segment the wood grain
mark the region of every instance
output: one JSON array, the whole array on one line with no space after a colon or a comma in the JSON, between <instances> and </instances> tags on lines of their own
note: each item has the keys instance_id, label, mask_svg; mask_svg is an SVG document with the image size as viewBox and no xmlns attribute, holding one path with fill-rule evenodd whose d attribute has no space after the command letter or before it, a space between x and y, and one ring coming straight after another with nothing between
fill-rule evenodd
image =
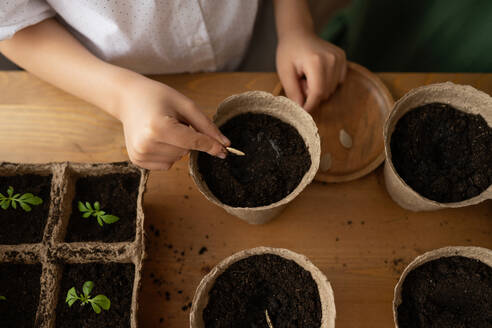
<instances>
[{"instance_id":1,"label":"wood grain","mask_svg":"<svg viewBox=\"0 0 492 328\"><path fill-rule=\"evenodd\" d=\"M334 289L337 312L337 328L393 327L391 304L394 286L401 271L415 256L428 250L448 245L473 245L492 248L492 200L473 207L422 213L414 213L399 208L389 197L384 187L381 168L361 179L343 184L312 183L277 219L263 226L251 226L229 215L203 198L189 178L186 159L179 162L168 172L151 172L145 198L146 228L148 239L148 256L145 266L140 312L140 327L188 327L188 305L201 278L212 266L225 257L242 249L260 246L285 247L306 255L328 276ZM122 131L119 123L95 108L48 85L25 73L0 73L0 159L19 162L41 162L65 160L89 162L106 162L126 159ZM227 73L156 77L191 97L210 115L221 100L233 93L256 89L272 91L278 81L275 74ZM397 100L409 89L419 85L448 80L472 85L492 95L492 74L378 74Z\"/></svg>"}]
</instances>

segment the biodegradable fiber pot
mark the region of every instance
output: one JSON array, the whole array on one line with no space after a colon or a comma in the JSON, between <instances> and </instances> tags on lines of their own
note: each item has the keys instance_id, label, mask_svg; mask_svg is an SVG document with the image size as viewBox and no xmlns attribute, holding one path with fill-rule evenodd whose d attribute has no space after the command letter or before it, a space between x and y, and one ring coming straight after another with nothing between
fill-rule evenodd
<instances>
[{"instance_id":1,"label":"biodegradable fiber pot","mask_svg":"<svg viewBox=\"0 0 492 328\"><path fill-rule=\"evenodd\" d=\"M228 212L246 221L251 224L262 224L268 222L280 213L290 201L291 201L312 181L318 170L320 159L320 139L316 125L311 116L307 112L294 102L285 97L279 96L274 96L269 93L258 91L253 91L231 96L226 99L220 104L214 117L214 122L219 127L235 116L248 112L266 114L277 118L293 126L299 133L305 143L311 158L311 165L308 171L304 175L300 183L291 193L281 200L266 206L252 207L232 207L223 203L211 192L200 173L197 164L198 152L192 151L190 158L190 173L192 178L202 194L211 202L223 208Z\"/></svg>"},{"instance_id":2,"label":"biodegradable fiber pot","mask_svg":"<svg viewBox=\"0 0 492 328\"><path fill-rule=\"evenodd\" d=\"M457 246L455 247L446 247L430 251L423 254L414 259L404 270L394 290L393 309L393 315L396 328L399 328L397 311L399 306L402 302L402 287L406 277L413 270L423 264L443 257L460 256L478 260L492 268L492 250L480 247L462 246Z\"/></svg>"},{"instance_id":3,"label":"biodegradable fiber pot","mask_svg":"<svg viewBox=\"0 0 492 328\"><path fill-rule=\"evenodd\" d=\"M213 268L201 281L195 293L190 314L190 328L204 328L203 312L208 303L209 293L213 286L216 280L229 266L238 261L253 255L273 254L295 262L305 270L310 273L318 288L321 305L322 316L321 319L321 328L335 328L335 323L336 313L333 290L326 276L305 256L296 253L286 249L266 247L259 247L251 249L244 250L234 254L225 259Z\"/></svg>"},{"instance_id":4,"label":"biodegradable fiber pot","mask_svg":"<svg viewBox=\"0 0 492 328\"><path fill-rule=\"evenodd\" d=\"M448 82L418 87L410 91L397 101L393 109L384 126L384 140L386 159L384 170L385 182L388 192L394 201L404 208L415 211L432 210L449 207L451 208L467 206L479 203L487 199L492 199L492 185L475 197L458 202L442 203L434 201L422 196L411 188L398 174L393 164L390 144L392 135L396 125L403 115L415 108L426 104L435 103L444 103L464 112L472 114L480 114L485 120L490 127L492 127L492 99L489 95L470 86L458 85Z\"/></svg>"}]
</instances>

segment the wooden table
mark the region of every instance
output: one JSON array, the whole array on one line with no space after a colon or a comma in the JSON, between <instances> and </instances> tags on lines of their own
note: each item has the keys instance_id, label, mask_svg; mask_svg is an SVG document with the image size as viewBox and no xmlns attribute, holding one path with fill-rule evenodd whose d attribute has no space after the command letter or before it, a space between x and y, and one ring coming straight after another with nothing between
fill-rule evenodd
<instances>
[{"instance_id":1,"label":"wooden table","mask_svg":"<svg viewBox=\"0 0 492 328\"><path fill-rule=\"evenodd\" d=\"M149 238L140 309L140 327L188 327L188 305L201 278L217 262L237 251L261 245L287 248L305 254L327 275L334 289L337 312L337 328L393 327L392 308L393 289L401 271L414 257L428 250L448 245L472 245L492 248L492 202L488 201L473 207L416 214L399 208L389 197L384 187L381 168L359 180L342 184L313 183L274 221L262 226L251 226L229 215L203 198L188 176L187 160L182 160L167 172L151 172L145 199L146 227ZM117 121L90 105L58 90L23 72L0 72L0 160L18 162L72 161L91 162L121 161L127 159L121 126ZM272 91L278 80L274 73L221 73L211 74L162 76L156 78L174 87L193 99L211 116L220 100L232 94L254 89ZM410 89L420 85L449 80L463 84L470 84L492 95L492 74L386 74L379 74L396 100Z\"/></svg>"}]
</instances>

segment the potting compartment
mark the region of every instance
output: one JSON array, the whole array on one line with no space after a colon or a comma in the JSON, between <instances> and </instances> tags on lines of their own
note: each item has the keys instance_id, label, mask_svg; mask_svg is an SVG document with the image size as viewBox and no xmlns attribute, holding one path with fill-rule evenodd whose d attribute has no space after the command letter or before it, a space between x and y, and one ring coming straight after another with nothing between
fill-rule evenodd
<instances>
[{"instance_id":1,"label":"potting compartment","mask_svg":"<svg viewBox=\"0 0 492 328\"><path fill-rule=\"evenodd\" d=\"M137 314L143 256L145 256L143 230L144 219L142 206L143 196L148 175L146 171L127 163L98 164L55 163L42 165L26 164L0 163L0 182L11 183L12 177L24 177L26 172L33 176L32 181L36 182L39 175L50 177L49 191L38 191L33 187L17 185L19 192L37 192L49 210L41 241L11 245L0 244L0 282L5 288L0 290L0 295L7 299L0 299L0 313L9 313L11 316L0 316L0 327L35 327L48 328L74 326L108 327L114 322L119 327L138 327ZM66 242L67 231L71 220L79 220L89 227L85 231L102 229L95 216L84 217L79 208L73 206L78 197L91 198L87 200L93 204L99 200L101 209L109 209L121 216L117 222L111 223L114 230L130 225L132 226L123 241L105 242L106 237L85 241ZM97 315L88 303L81 307L80 302L69 307L65 301L70 288L75 287L78 293L82 294L82 287L85 281L93 281L94 287L91 295L104 294L111 300L110 310ZM111 207L114 198L126 192L133 197L122 197L128 204L129 211L120 213L121 208ZM95 191L103 189L101 193L77 193L79 181L90 182L84 187ZM11 211L0 209L3 218L9 215ZM22 231L23 225L19 224L18 229ZM21 310L22 315L13 316ZM21 320L30 321L24 325ZM116 193L111 193L112 187ZM18 207L17 211L24 210Z\"/></svg>"}]
</instances>

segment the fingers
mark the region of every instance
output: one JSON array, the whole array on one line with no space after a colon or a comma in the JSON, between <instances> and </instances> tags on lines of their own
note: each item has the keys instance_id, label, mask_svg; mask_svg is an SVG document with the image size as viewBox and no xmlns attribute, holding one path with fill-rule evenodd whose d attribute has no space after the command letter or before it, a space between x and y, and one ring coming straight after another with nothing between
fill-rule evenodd
<instances>
[{"instance_id":1,"label":"fingers","mask_svg":"<svg viewBox=\"0 0 492 328\"><path fill-rule=\"evenodd\" d=\"M230 146L230 142L228 138L223 135L217 127L202 111L197 108L194 103L183 105L180 111L181 116L189 123L198 131L204 134L213 138L225 146Z\"/></svg>"},{"instance_id":2,"label":"fingers","mask_svg":"<svg viewBox=\"0 0 492 328\"><path fill-rule=\"evenodd\" d=\"M306 111L310 111L317 107L320 103L322 101L330 97L335 91L339 83L343 82L345 79L347 70L347 66L345 52L339 48L331 45L330 50L322 55L316 55L312 56L311 60L306 63L303 69L307 82L307 98L304 107Z\"/></svg>"},{"instance_id":3,"label":"fingers","mask_svg":"<svg viewBox=\"0 0 492 328\"><path fill-rule=\"evenodd\" d=\"M181 123L176 118L169 116L164 116L159 119L154 121L152 126L146 139L155 140L184 149L190 149L202 151L221 158L225 158L227 154L224 146L215 139L209 136L196 131L192 128Z\"/></svg>"},{"instance_id":4,"label":"fingers","mask_svg":"<svg viewBox=\"0 0 492 328\"><path fill-rule=\"evenodd\" d=\"M287 64L283 67L278 69L280 81L285 91L286 96L301 106L303 105L304 101L304 97L301 89L300 82L300 78L296 71L296 70L293 64Z\"/></svg>"},{"instance_id":5,"label":"fingers","mask_svg":"<svg viewBox=\"0 0 492 328\"><path fill-rule=\"evenodd\" d=\"M345 52L341 49L335 46L330 44L332 49L327 55L333 58L331 67L329 64L328 69L329 67L328 73L332 75L332 80L331 78L332 83L330 86L330 95L336 90L337 86L345 80L347 69L347 65L346 56Z\"/></svg>"},{"instance_id":6,"label":"fingers","mask_svg":"<svg viewBox=\"0 0 492 328\"><path fill-rule=\"evenodd\" d=\"M345 56L345 52L343 52L342 67L342 71L341 76L340 83L343 83L345 81L347 73L347 61Z\"/></svg>"},{"instance_id":7,"label":"fingers","mask_svg":"<svg viewBox=\"0 0 492 328\"><path fill-rule=\"evenodd\" d=\"M323 62L323 58L319 55L314 55L310 61L306 65L304 69L304 73L306 77L307 83L307 96L306 101L304 105L305 110L309 112L310 111L317 107L323 98L326 92L327 86L327 78L325 70L325 63Z\"/></svg>"}]
</instances>

